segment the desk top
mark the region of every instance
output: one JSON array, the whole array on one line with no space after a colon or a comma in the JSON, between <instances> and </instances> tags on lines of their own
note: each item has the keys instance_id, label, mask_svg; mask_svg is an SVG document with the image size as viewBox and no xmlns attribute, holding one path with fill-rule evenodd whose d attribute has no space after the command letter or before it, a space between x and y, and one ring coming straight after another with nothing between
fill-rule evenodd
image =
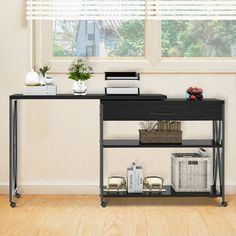
<instances>
[{"instance_id":1,"label":"desk top","mask_svg":"<svg viewBox=\"0 0 236 236\"><path fill-rule=\"evenodd\" d=\"M15 94L10 96L10 99L90 99L109 100L140 100L148 100L153 99L162 100L167 98L166 95L161 94L157 94L137 95L115 95L95 94L79 95L67 94L47 95L27 95L19 94Z\"/></svg>"},{"instance_id":2,"label":"desk top","mask_svg":"<svg viewBox=\"0 0 236 236\"><path fill-rule=\"evenodd\" d=\"M153 100L151 101L170 102L186 102L207 103L209 102L214 103L224 103L224 100L221 100L213 98L208 98L204 99L201 101L190 101L184 98L174 98L166 99L166 95L160 94L153 94L131 95L112 95L96 94L78 95L68 94L46 95L28 95L18 94L14 94L9 96L9 99L24 100L70 100L75 99L73 100L79 99L77 100L86 99L92 99L112 101L133 101L137 100L148 101Z\"/></svg>"}]
</instances>

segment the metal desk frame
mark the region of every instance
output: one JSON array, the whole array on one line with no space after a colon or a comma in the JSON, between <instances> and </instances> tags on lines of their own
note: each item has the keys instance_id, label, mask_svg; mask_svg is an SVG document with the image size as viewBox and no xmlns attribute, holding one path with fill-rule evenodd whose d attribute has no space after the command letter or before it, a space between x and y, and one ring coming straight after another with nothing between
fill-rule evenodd
<instances>
[{"instance_id":1,"label":"metal desk frame","mask_svg":"<svg viewBox=\"0 0 236 236\"><path fill-rule=\"evenodd\" d=\"M104 193L104 178L103 171L104 165L103 148L135 148L139 147L143 148L154 147L152 146L129 145L125 144L119 145L114 144L106 145L103 139L103 124L104 120L111 120L104 118L104 114L103 101L134 101L138 100L145 101L155 100L157 95L124 96L109 96L97 94L82 96L75 96L71 94L59 94L55 96L26 96L19 94L9 96L9 203L12 208L16 207L15 198L20 198L21 196L18 190L18 154L17 150L18 146L17 142L18 132L17 134L18 126L17 128L18 118L17 114L18 110L18 100L35 100L44 99L55 100L62 99L67 100L76 99L80 100L85 99L95 99L100 100L100 168L99 166L100 174L100 192L101 204L104 208L106 205L105 198L120 197L144 197L144 194L134 194L121 196L116 194L106 195ZM225 113L224 101L220 100L214 100L222 103L222 120L212 120L213 134L211 145L200 145L200 147L206 147L213 148L213 192L207 195L201 194L170 194L166 196L182 197L189 196L201 196L220 197L222 198L221 205L226 207L228 205L225 198L225 117L224 119ZM220 192L216 191L217 179L219 175ZM172 145L156 145L156 147L177 147ZM197 147L197 144L193 144L189 146L182 145L178 147ZM154 194L149 197L160 197L166 195ZM117 120L126 120L128 119L118 118ZM178 99L174 100L173 101L178 101ZM170 99L166 100L170 102Z\"/></svg>"}]
</instances>

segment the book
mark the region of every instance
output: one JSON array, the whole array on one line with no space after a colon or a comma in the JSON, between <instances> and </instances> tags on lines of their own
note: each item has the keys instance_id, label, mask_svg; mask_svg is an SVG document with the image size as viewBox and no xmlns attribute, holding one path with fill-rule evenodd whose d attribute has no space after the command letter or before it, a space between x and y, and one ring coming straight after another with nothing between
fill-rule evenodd
<instances>
[{"instance_id":1,"label":"book","mask_svg":"<svg viewBox=\"0 0 236 236\"><path fill-rule=\"evenodd\" d=\"M105 80L137 80L141 79L138 77L140 77L139 73L135 72L105 72Z\"/></svg>"},{"instance_id":2,"label":"book","mask_svg":"<svg viewBox=\"0 0 236 236\"><path fill-rule=\"evenodd\" d=\"M143 170L141 166L136 166L135 162L134 164L133 162L132 167L128 168L127 167L128 177L128 189L127 187L128 193L142 193L143 191Z\"/></svg>"},{"instance_id":3,"label":"book","mask_svg":"<svg viewBox=\"0 0 236 236\"><path fill-rule=\"evenodd\" d=\"M181 131L181 122L171 122L170 125L170 129L168 130L177 131Z\"/></svg>"},{"instance_id":4,"label":"book","mask_svg":"<svg viewBox=\"0 0 236 236\"><path fill-rule=\"evenodd\" d=\"M57 87L54 85L48 85L44 86L25 86L23 91L23 95L56 95L57 93Z\"/></svg>"},{"instance_id":5,"label":"book","mask_svg":"<svg viewBox=\"0 0 236 236\"><path fill-rule=\"evenodd\" d=\"M162 128L163 131L167 131L168 130L167 127L167 123L168 122L164 121L162 123L163 127Z\"/></svg>"},{"instance_id":6,"label":"book","mask_svg":"<svg viewBox=\"0 0 236 236\"><path fill-rule=\"evenodd\" d=\"M139 95L139 88L135 87L106 87L105 90L106 95Z\"/></svg>"},{"instance_id":7,"label":"book","mask_svg":"<svg viewBox=\"0 0 236 236\"><path fill-rule=\"evenodd\" d=\"M143 191L143 170L141 166L137 166L136 168L135 175L135 192L138 193L142 193Z\"/></svg>"},{"instance_id":8,"label":"book","mask_svg":"<svg viewBox=\"0 0 236 236\"><path fill-rule=\"evenodd\" d=\"M128 180L128 187L127 189L128 193L135 193L135 174L136 166L134 162L132 166L133 167L127 168Z\"/></svg>"}]
</instances>

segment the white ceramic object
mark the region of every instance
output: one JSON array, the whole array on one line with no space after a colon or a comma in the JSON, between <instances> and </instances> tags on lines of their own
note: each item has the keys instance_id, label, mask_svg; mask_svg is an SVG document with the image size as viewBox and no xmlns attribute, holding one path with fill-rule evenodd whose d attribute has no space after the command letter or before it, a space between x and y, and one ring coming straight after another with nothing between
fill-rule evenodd
<instances>
[{"instance_id":1,"label":"white ceramic object","mask_svg":"<svg viewBox=\"0 0 236 236\"><path fill-rule=\"evenodd\" d=\"M73 89L74 95L86 95L87 93L87 86L85 81L79 80L80 81L75 81L73 85Z\"/></svg>"},{"instance_id":2,"label":"white ceramic object","mask_svg":"<svg viewBox=\"0 0 236 236\"><path fill-rule=\"evenodd\" d=\"M109 177L108 180L108 190L115 189L118 191L120 189L126 189L126 179L124 177L118 176L111 176L113 177Z\"/></svg>"},{"instance_id":3,"label":"white ceramic object","mask_svg":"<svg viewBox=\"0 0 236 236\"><path fill-rule=\"evenodd\" d=\"M43 79L46 85L52 85L53 83L53 78L51 77L44 77Z\"/></svg>"},{"instance_id":4,"label":"white ceramic object","mask_svg":"<svg viewBox=\"0 0 236 236\"><path fill-rule=\"evenodd\" d=\"M37 73L32 69L31 71L26 74L26 84L36 84L40 82L39 80L39 76L38 73Z\"/></svg>"},{"instance_id":5,"label":"white ceramic object","mask_svg":"<svg viewBox=\"0 0 236 236\"><path fill-rule=\"evenodd\" d=\"M156 176L149 176L145 178L144 179L144 186L150 190L154 189L159 190L161 190L163 186L164 181L162 177Z\"/></svg>"}]
</instances>

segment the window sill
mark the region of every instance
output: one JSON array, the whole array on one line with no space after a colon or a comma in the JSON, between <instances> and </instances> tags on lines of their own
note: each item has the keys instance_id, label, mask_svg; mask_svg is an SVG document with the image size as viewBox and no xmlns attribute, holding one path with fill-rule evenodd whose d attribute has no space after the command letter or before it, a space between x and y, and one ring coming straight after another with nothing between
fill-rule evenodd
<instances>
[{"instance_id":1,"label":"window sill","mask_svg":"<svg viewBox=\"0 0 236 236\"><path fill-rule=\"evenodd\" d=\"M143 74L236 74L236 59L224 58L185 58L163 58L157 62L151 62L144 58L126 58L98 59L94 59L88 58L89 63L93 69L95 74L99 74L103 73L107 71L136 71ZM58 58L58 59L52 58L49 63L52 68L52 74L64 74L68 72L68 69L73 59Z\"/></svg>"}]
</instances>

